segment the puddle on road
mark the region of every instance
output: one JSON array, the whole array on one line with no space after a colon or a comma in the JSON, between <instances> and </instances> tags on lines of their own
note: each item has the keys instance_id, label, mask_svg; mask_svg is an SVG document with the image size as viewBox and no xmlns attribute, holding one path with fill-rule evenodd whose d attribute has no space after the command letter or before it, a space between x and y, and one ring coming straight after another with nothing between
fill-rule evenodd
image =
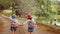
<instances>
[{"instance_id":1,"label":"puddle on road","mask_svg":"<svg viewBox=\"0 0 60 34\"><path fill-rule=\"evenodd\" d=\"M2 34L4 30L4 26L3 21L2 23L0 19L0 34Z\"/></svg>"}]
</instances>

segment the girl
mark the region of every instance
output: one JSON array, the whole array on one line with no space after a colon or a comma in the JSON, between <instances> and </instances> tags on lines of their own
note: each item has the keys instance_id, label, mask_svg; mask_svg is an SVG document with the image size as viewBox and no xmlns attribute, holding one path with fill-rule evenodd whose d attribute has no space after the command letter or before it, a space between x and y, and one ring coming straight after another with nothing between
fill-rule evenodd
<instances>
[{"instance_id":1,"label":"girl","mask_svg":"<svg viewBox=\"0 0 60 34\"><path fill-rule=\"evenodd\" d=\"M36 24L36 22L32 19L32 15L30 13L27 15L27 19L28 19L24 24L28 23L28 34L32 34L33 30L34 32L34 28Z\"/></svg>"},{"instance_id":2,"label":"girl","mask_svg":"<svg viewBox=\"0 0 60 34\"><path fill-rule=\"evenodd\" d=\"M12 32L12 34L16 34L15 33L17 29L19 23L20 24L16 18L16 15L12 15L12 17L11 28L10 28Z\"/></svg>"}]
</instances>

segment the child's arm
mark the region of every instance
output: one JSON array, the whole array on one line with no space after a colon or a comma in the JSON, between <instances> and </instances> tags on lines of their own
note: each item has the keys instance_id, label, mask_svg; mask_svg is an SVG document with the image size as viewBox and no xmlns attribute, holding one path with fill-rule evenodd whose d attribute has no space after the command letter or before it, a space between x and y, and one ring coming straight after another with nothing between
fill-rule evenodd
<instances>
[{"instance_id":1,"label":"child's arm","mask_svg":"<svg viewBox=\"0 0 60 34\"><path fill-rule=\"evenodd\" d=\"M17 21L17 24L20 25L20 22Z\"/></svg>"},{"instance_id":2,"label":"child's arm","mask_svg":"<svg viewBox=\"0 0 60 34\"><path fill-rule=\"evenodd\" d=\"M20 23L17 19L15 20L18 25L20 25Z\"/></svg>"},{"instance_id":3,"label":"child's arm","mask_svg":"<svg viewBox=\"0 0 60 34\"><path fill-rule=\"evenodd\" d=\"M32 21L36 24L35 20L33 18Z\"/></svg>"},{"instance_id":4,"label":"child's arm","mask_svg":"<svg viewBox=\"0 0 60 34\"><path fill-rule=\"evenodd\" d=\"M35 24L36 29L37 27L37 21L36 23L34 19L32 19Z\"/></svg>"},{"instance_id":5,"label":"child's arm","mask_svg":"<svg viewBox=\"0 0 60 34\"><path fill-rule=\"evenodd\" d=\"M25 24L29 21L28 20L23 23L24 24Z\"/></svg>"},{"instance_id":6,"label":"child's arm","mask_svg":"<svg viewBox=\"0 0 60 34\"><path fill-rule=\"evenodd\" d=\"M37 29L37 22L34 23L36 23L35 26Z\"/></svg>"}]
</instances>

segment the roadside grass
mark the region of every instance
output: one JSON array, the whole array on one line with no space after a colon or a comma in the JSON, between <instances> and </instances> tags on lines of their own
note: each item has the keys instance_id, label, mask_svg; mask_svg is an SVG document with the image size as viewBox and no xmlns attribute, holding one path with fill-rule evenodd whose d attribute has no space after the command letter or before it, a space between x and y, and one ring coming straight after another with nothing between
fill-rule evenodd
<instances>
[{"instance_id":1,"label":"roadside grass","mask_svg":"<svg viewBox=\"0 0 60 34\"><path fill-rule=\"evenodd\" d=\"M60 26L54 25L47 23L52 19L48 17L47 18L43 17L40 17L39 20L36 20L37 22L48 26L53 28L60 29ZM57 20L57 22L59 22L60 24L60 16L56 16Z\"/></svg>"},{"instance_id":2,"label":"roadside grass","mask_svg":"<svg viewBox=\"0 0 60 34\"><path fill-rule=\"evenodd\" d=\"M38 23L51 27L55 29L60 29L60 26L50 24L46 23L41 23L41 21L35 21Z\"/></svg>"},{"instance_id":3,"label":"roadside grass","mask_svg":"<svg viewBox=\"0 0 60 34\"><path fill-rule=\"evenodd\" d=\"M60 21L60 15L56 15L56 18L59 23Z\"/></svg>"}]
</instances>

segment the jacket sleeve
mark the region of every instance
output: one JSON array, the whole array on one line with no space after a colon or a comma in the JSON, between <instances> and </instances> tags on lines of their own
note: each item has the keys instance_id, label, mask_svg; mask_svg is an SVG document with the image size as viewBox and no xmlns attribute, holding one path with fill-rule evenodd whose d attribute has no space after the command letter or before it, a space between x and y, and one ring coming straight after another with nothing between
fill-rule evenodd
<instances>
[{"instance_id":1,"label":"jacket sleeve","mask_svg":"<svg viewBox=\"0 0 60 34\"><path fill-rule=\"evenodd\" d=\"M19 24L21 23L16 19L16 23Z\"/></svg>"},{"instance_id":2,"label":"jacket sleeve","mask_svg":"<svg viewBox=\"0 0 60 34\"><path fill-rule=\"evenodd\" d=\"M32 18L33 23L37 24L36 23L34 19L33 20Z\"/></svg>"},{"instance_id":3,"label":"jacket sleeve","mask_svg":"<svg viewBox=\"0 0 60 34\"><path fill-rule=\"evenodd\" d=\"M23 23L25 24L29 21L28 20Z\"/></svg>"}]
</instances>

